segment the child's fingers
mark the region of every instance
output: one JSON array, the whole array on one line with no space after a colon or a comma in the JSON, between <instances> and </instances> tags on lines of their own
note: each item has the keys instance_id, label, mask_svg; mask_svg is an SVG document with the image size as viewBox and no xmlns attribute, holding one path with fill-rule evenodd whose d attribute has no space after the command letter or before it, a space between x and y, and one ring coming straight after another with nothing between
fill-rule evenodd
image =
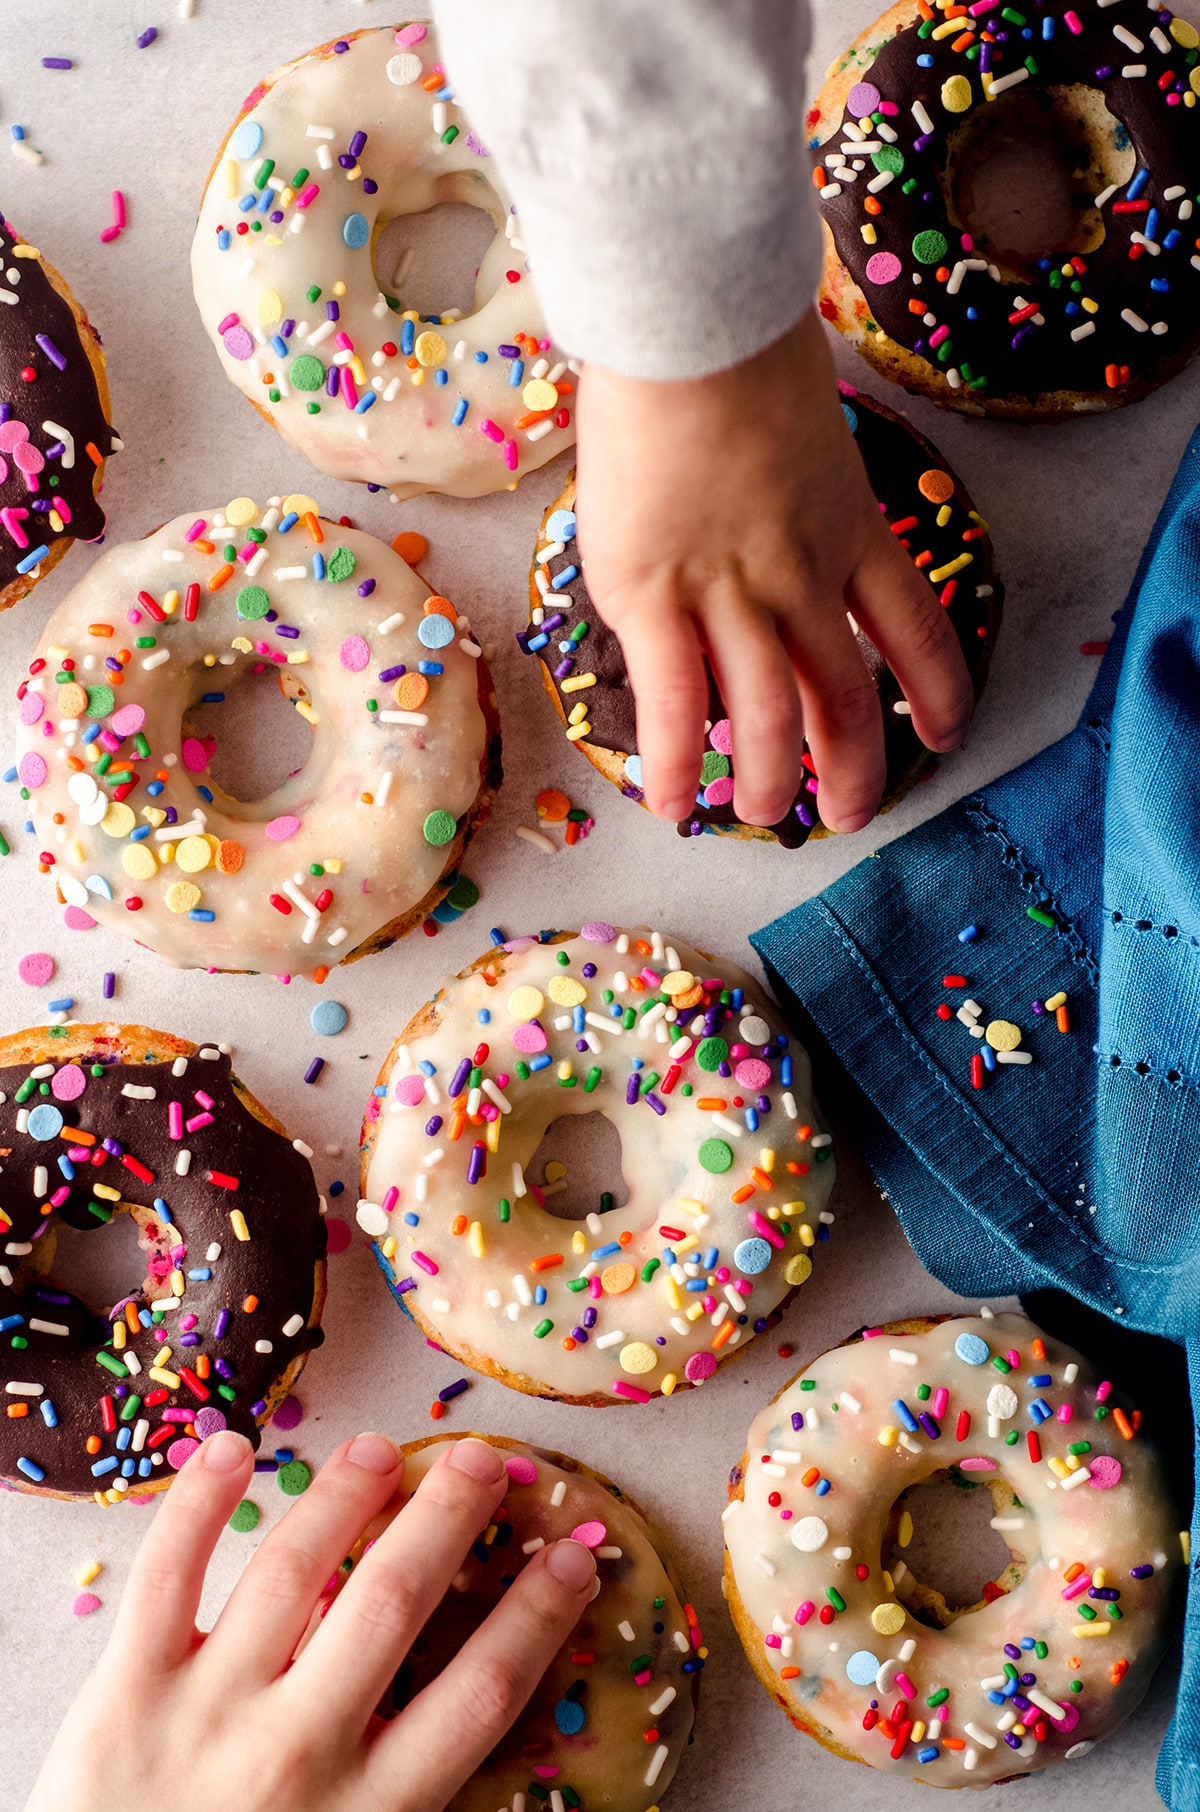
<instances>
[{"instance_id":1,"label":"child's fingers","mask_svg":"<svg viewBox=\"0 0 1200 1812\"><path fill-rule=\"evenodd\" d=\"M274 1680L287 1666L306 1627L319 1594L364 1529L393 1494L401 1476L403 1457L383 1435L363 1434L339 1448L321 1469L310 1487L268 1535L236 1585L206 1645L206 1657L231 1689Z\"/></svg>"},{"instance_id":2,"label":"child's fingers","mask_svg":"<svg viewBox=\"0 0 1200 1812\"><path fill-rule=\"evenodd\" d=\"M649 808L660 816L677 822L691 813L699 782L709 688L695 620L671 601L648 592L643 601L620 613L618 630L637 709L637 745L641 757L643 788Z\"/></svg>"},{"instance_id":3,"label":"child's fingers","mask_svg":"<svg viewBox=\"0 0 1200 1812\"><path fill-rule=\"evenodd\" d=\"M136 1553L114 1627L113 1643L136 1657L136 1666L149 1672L177 1665L190 1652L206 1569L222 1529L246 1488L254 1453L247 1438L229 1429L211 1435L174 1479Z\"/></svg>"},{"instance_id":4,"label":"child's fingers","mask_svg":"<svg viewBox=\"0 0 1200 1812\"><path fill-rule=\"evenodd\" d=\"M833 830L853 831L868 823L878 809L886 774L882 724L878 696L840 602L822 620L806 619L803 640L796 636L794 623L787 626L800 679L806 736L819 782L817 801L822 821Z\"/></svg>"},{"instance_id":5,"label":"child's fingers","mask_svg":"<svg viewBox=\"0 0 1200 1812\"><path fill-rule=\"evenodd\" d=\"M805 726L795 672L773 617L741 600L725 600L706 614L705 625L722 696L732 724L735 809L743 822L764 825L777 824L790 810L801 782Z\"/></svg>"},{"instance_id":6,"label":"child's fingers","mask_svg":"<svg viewBox=\"0 0 1200 1812\"><path fill-rule=\"evenodd\" d=\"M596 1569L589 1553L578 1543L564 1539L539 1553L447 1668L427 1686L376 1744L366 1767L374 1779L374 1803L381 1805L440 1805L473 1773L512 1725L586 1605Z\"/></svg>"},{"instance_id":7,"label":"child's fingers","mask_svg":"<svg viewBox=\"0 0 1200 1812\"><path fill-rule=\"evenodd\" d=\"M913 728L928 748L943 752L960 747L967 735L974 706L973 690L956 634L932 587L888 534L880 530L853 575L850 584L856 618L899 681L912 710Z\"/></svg>"},{"instance_id":8,"label":"child's fingers","mask_svg":"<svg viewBox=\"0 0 1200 1812\"><path fill-rule=\"evenodd\" d=\"M450 1446L423 1478L417 1491L357 1566L311 1642L297 1658L283 1685L294 1696L299 1714L317 1703L330 1726L361 1733L412 1643L447 1591L471 1544L487 1524L503 1496L507 1480L501 1456L479 1439L465 1439Z\"/></svg>"}]
</instances>

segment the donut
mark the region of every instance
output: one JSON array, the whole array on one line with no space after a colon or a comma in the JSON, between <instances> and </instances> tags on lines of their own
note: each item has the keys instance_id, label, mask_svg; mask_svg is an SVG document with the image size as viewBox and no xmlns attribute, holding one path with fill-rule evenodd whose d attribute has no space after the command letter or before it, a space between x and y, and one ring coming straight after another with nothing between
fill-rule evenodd
<instances>
[{"instance_id":1,"label":"donut","mask_svg":"<svg viewBox=\"0 0 1200 1812\"><path fill-rule=\"evenodd\" d=\"M106 551L50 618L19 688L18 779L43 863L68 911L136 938L175 966L325 977L330 966L381 948L417 925L445 895L469 837L489 811L500 778L498 729L490 676L466 622L386 545L364 533L319 519L314 500L295 494L261 508L244 496L219 509L190 510L142 540ZM221 703L239 681L276 666L282 692L312 728L312 755L263 799L232 800L209 770L219 738L197 734L191 718L203 703ZM273 730L265 718L256 745L267 759Z\"/></svg>"},{"instance_id":2,"label":"donut","mask_svg":"<svg viewBox=\"0 0 1200 1812\"><path fill-rule=\"evenodd\" d=\"M0 1159L4 1174L0 1216L0 1309L6 1413L0 1421L0 1480L11 1489L45 1496L113 1503L163 1489L208 1436L227 1425L255 1440L323 1338L319 1324L325 1291L325 1226L305 1144L294 1140L234 1074L226 1050L135 1025L74 1025L22 1031L0 1039ZM55 1280L55 1256L62 1227L92 1233L127 1211L136 1223L146 1271L110 1309L98 1309Z\"/></svg>"},{"instance_id":3,"label":"donut","mask_svg":"<svg viewBox=\"0 0 1200 1812\"><path fill-rule=\"evenodd\" d=\"M634 1501L610 1480L571 1457L501 1437L475 1435L505 1455L509 1482L504 1502L397 1674L392 1699L398 1712L440 1672L513 1583L530 1554L547 1544L570 1536L592 1550L598 1567L593 1599L543 1677L526 1709L477 1772L450 1801L445 1812L508 1812L540 1807L549 1812L602 1807L609 1812L651 1812L670 1784L689 1739L706 1651L697 1619L658 1536ZM466 1434L407 1442L403 1490L380 1518L371 1524L327 1589L311 1628L326 1614L360 1555L383 1531L448 1444Z\"/></svg>"},{"instance_id":4,"label":"donut","mask_svg":"<svg viewBox=\"0 0 1200 1812\"><path fill-rule=\"evenodd\" d=\"M104 533L105 517L98 500L107 457L123 445L111 427L105 360L99 336L60 272L5 219L0 223L0 324L0 610L12 606L58 563L74 539L95 540Z\"/></svg>"},{"instance_id":5,"label":"donut","mask_svg":"<svg viewBox=\"0 0 1200 1812\"><path fill-rule=\"evenodd\" d=\"M464 120L442 69L432 28L418 23L349 33L281 66L253 90L218 153L204 194L191 253L196 305L227 375L289 443L330 477L366 482L402 500L431 491L474 497L510 487L573 443L574 368L552 347L526 267L516 216L485 148ZM403 305L404 263L392 274L375 271L380 239L389 221L448 203L467 204L487 212L498 231L477 272L474 310L424 314Z\"/></svg>"},{"instance_id":6,"label":"donut","mask_svg":"<svg viewBox=\"0 0 1200 1812\"><path fill-rule=\"evenodd\" d=\"M359 1219L392 1292L429 1337L464 1363L526 1393L582 1404L641 1403L705 1381L752 1338L812 1269L812 1248L828 1234L833 1145L812 1098L809 1060L757 983L732 965L650 931L625 932L596 920L581 929L507 941L449 981L405 1027L384 1062L363 1122ZM614 1206L620 1178L599 1178L585 1222L572 1226L545 1206L564 1167L552 1160L539 1184L526 1171L556 1120L598 1113L619 1133L628 1200Z\"/></svg>"},{"instance_id":7,"label":"donut","mask_svg":"<svg viewBox=\"0 0 1200 1812\"><path fill-rule=\"evenodd\" d=\"M1200 345L1200 262L1193 211L1200 175L1195 109L1200 93L1200 31L1168 10L1125 0L1077 0L1073 7L950 6L947 0L897 0L832 66L807 120L826 238L820 310L883 375L951 410L1012 419L1056 421L1137 401L1182 369ZM1026 219L1045 189L1040 154L1047 145L1074 186L1070 226ZM997 174L997 153L1026 160L1026 174L1014 160L1008 188ZM1043 241L1033 253L1015 242L1022 236Z\"/></svg>"},{"instance_id":8,"label":"donut","mask_svg":"<svg viewBox=\"0 0 1200 1812\"><path fill-rule=\"evenodd\" d=\"M731 1479L724 1518L726 1598L753 1670L795 1724L840 1756L937 1787L982 1787L1079 1757L1116 1728L1141 1701L1163 1650L1172 1591L1181 1565L1180 1537L1157 1456L1105 1380L1080 1355L1017 1314L975 1317L905 1321L869 1330L807 1366L756 1418ZM933 1478L989 1491L1010 1560L975 1603L957 1606L915 1577L902 1557L922 1514L914 1490Z\"/></svg>"},{"instance_id":9,"label":"donut","mask_svg":"<svg viewBox=\"0 0 1200 1812\"><path fill-rule=\"evenodd\" d=\"M1003 587L996 574L991 540L968 492L931 443L888 407L842 383L843 408L883 513L948 610L979 697L1001 621ZM529 584L530 621L516 638L523 651L539 658L544 683L571 740L626 797L644 806L634 698L619 640L592 603L575 544L575 472L542 518ZM677 824L678 835L687 838L709 833L799 847L811 836L828 835L817 814L815 765L806 753L804 781L786 818L769 828L743 823L734 808L733 732L712 673L701 781L693 815ZM898 682L861 630L858 646L879 690L883 718L887 779L881 810L888 809L937 764L918 739Z\"/></svg>"}]
</instances>

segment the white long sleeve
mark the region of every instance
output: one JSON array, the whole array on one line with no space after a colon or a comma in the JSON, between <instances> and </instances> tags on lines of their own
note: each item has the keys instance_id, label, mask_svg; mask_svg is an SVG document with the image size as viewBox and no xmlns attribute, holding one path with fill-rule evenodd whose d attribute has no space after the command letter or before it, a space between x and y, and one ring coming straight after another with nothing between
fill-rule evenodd
<instances>
[{"instance_id":1,"label":"white long sleeve","mask_svg":"<svg viewBox=\"0 0 1200 1812\"><path fill-rule=\"evenodd\" d=\"M819 232L805 147L804 63L809 41L807 0L434 0L446 68L472 124L494 156L515 202L538 294L554 337L572 354L639 378L674 379L707 374L742 360L780 336L812 301L819 269Z\"/></svg>"}]
</instances>

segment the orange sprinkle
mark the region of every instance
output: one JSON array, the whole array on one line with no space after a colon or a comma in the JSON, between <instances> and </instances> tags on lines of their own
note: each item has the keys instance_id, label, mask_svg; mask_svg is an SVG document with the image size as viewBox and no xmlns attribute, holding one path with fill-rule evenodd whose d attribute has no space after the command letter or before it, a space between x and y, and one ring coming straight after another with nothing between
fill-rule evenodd
<instances>
[{"instance_id":1,"label":"orange sprinkle","mask_svg":"<svg viewBox=\"0 0 1200 1812\"><path fill-rule=\"evenodd\" d=\"M111 637L114 633L113 625L97 623L88 625L88 633L93 636L102 637Z\"/></svg>"},{"instance_id":2,"label":"orange sprinkle","mask_svg":"<svg viewBox=\"0 0 1200 1812\"><path fill-rule=\"evenodd\" d=\"M919 569L929 565L932 563L933 556L931 551L926 550L914 558L914 565Z\"/></svg>"},{"instance_id":3,"label":"orange sprinkle","mask_svg":"<svg viewBox=\"0 0 1200 1812\"><path fill-rule=\"evenodd\" d=\"M245 1313L252 1313L257 1309L259 1300L256 1294L248 1294L243 1301L242 1308Z\"/></svg>"},{"instance_id":4,"label":"orange sprinkle","mask_svg":"<svg viewBox=\"0 0 1200 1812\"><path fill-rule=\"evenodd\" d=\"M1040 1337L1033 1340L1031 1348L1032 1356L1038 1360L1044 1360L1046 1356L1046 1350L1044 1341Z\"/></svg>"},{"instance_id":5,"label":"orange sprinkle","mask_svg":"<svg viewBox=\"0 0 1200 1812\"><path fill-rule=\"evenodd\" d=\"M773 1180L769 1173L757 1166L752 1166L751 1171L751 1176L761 1189L768 1190L773 1189Z\"/></svg>"},{"instance_id":6,"label":"orange sprinkle","mask_svg":"<svg viewBox=\"0 0 1200 1812\"><path fill-rule=\"evenodd\" d=\"M724 1322L715 1335L711 1343L712 1350L718 1350L725 1345L732 1336L736 1325L735 1321L731 1319Z\"/></svg>"},{"instance_id":7,"label":"orange sprinkle","mask_svg":"<svg viewBox=\"0 0 1200 1812\"><path fill-rule=\"evenodd\" d=\"M1133 1440L1135 1432L1124 1410L1118 1407L1113 1412L1113 1419L1124 1440Z\"/></svg>"},{"instance_id":8,"label":"orange sprinkle","mask_svg":"<svg viewBox=\"0 0 1200 1812\"><path fill-rule=\"evenodd\" d=\"M729 1104L725 1098L705 1097L696 1099L694 1104L701 1110L710 1111L718 1111L723 1109Z\"/></svg>"},{"instance_id":9,"label":"orange sprinkle","mask_svg":"<svg viewBox=\"0 0 1200 1812\"><path fill-rule=\"evenodd\" d=\"M242 867L245 857L245 851L240 843L232 839L222 839L218 845L215 858L215 866L219 872L227 874L237 873Z\"/></svg>"},{"instance_id":10,"label":"orange sprinkle","mask_svg":"<svg viewBox=\"0 0 1200 1812\"><path fill-rule=\"evenodd\" d=\"M82 1129L62 1128L59 1135L64 1141L73 1142L85 1146L93 1146L96 1142L96 1135Z\"/></svg>"},{"instance_id":11,"label":"orange sprinkle","mask_svg":"<svg viewBox=\"0 0 1200 1812\"><path fill-rule=\"evenodd\" d=\"M313 540L319 544L323 544L324 536L319 521L315 513L310 511L305 513L302 519L304 525Z\"/></svg>"},{"instance_id":12,"label":"orange sprinkle","mask_svg":"<svg viewBox=\"0 0 1200 1812\"><path fill-rule=\"evenodd\" d=\"M563 1263L563 1255L558 1253L541 1256L530 1262L529 1268L535 1272L539 1272L557 1267Z\"/></svg>"},{"instance_id":13,"label":"orange sprinkle","mask_svg":"<svg viewBox=\"0 0 1200 1812\"><path fill-rule=\"evenodd\" d=\"M197 551L207 554L215 552L215 543L202 538L192 544Z\"/></svg>"},{"instance_id":14,"label":"orange sprinkle","mask_svg":"<svg viewBox=\"0 0 1200 1812\"><path fill-rule=\"evenodd\" d=\"M810 1487L816 1483L821 1476L818 1468L811 1467L802 1475L801 1482L805 1487Z\"/></svg>"},{"instance_id":15,"label":"orange sprinkle","mask_svg":"<svg viewBox=\"0 0 1200 1812\"><path fill-rule=\"evenodd\" d=\"M868 195L864 202L864 211L871 215L876 216L883 212L882 205L875 196Z\"/></svg>"},{"instance_id":16,"label":"orange sprinkle","mask_svg":"<svg viewBox=\"0 0 1200 1812\"><path fill-rule=\"evenodd\" d=\"M552 415L552 410L538 410L527 412L519 417L516 424L518 430L524 430L543 420L548 419Z\"/></svg>"},{"instance_id":17,"label":"orange sprinkle","mask_svg":"<svg viewBox=\"0 0 1200 1812\"><path fill-rule=\"evenodd\" d=\"M781 1679L790 1680L798 1677L800 1673L800 1669L792 1665L789 1665L782 1668L780 1674Z\"/></svg>"},{"instance_id":18,"label":"orange sprinkle","mask_svg":"<svg viewBox=\"0 0 1200 1812\"><path fill-rule=\"evenodd\" d=\"M739 1204L751 1198L755 1192L754 1184L744 1184L732 1193L730 1198L733 1203Z\"/></svg>"},{"instance_id":19,"label":"orange sprinkle","mask_svg":"<svg viewBox=\"0 0 1200 1812\"><path fill-rule=\"evenodd\" d=\"M225 563L209 577L207 588L210 592L214 592L222 588L234 574L234 566L230 563Z\"/></svg>"},{"instance_id":20,"label":"orange sprinkle","mask_svg":"<svg viewBox=\"0 0 1200 1812\"><path fill-rule=\"evenodd\" d=\"M91 1435L86 1439L85 1447L87 1452L93 1454L100 1451L102 1443L100 1437L96 1435Z\"/></svg>"},{"instance_id":21,"label":"orange sprinkle","mask_svg":"<svg viewBox=\"0 0 1200 1812\"><path fill-rule=\"evenodd\" d=\"M327 978L329 973L329 969L328 965L322 964L314 971L313 981L319 985L323 983Z\"/></svg>"},{"instance_id":22,"label":"orange sprinkle","mask_svg":"<svg viewBox=\"0 0 1200 1812\"><path fill-rule=\"evenodd\" d=\"M1110 1683L1117 1686L1124 1677L1128 1670L1128 1663L1126 1659L1122 1658L1115 1662L1110 1670Z\"/></svg>"},{"instance_id":23,"label":"orange sprinkle","mask_svg":"<svg viewBox=\"0 0 1200 1812\"><path fill-rule=\"evenodd\" d=\"M567 1336L562 1339L561 1344L563 1350L569 1352L576 1350L577 1342L572 1336Z\"/></svg>"},{"instance_id":24,"label":"orange sprinkle","mask_svg":"<svg viewBox=\"0 0 1200 1812\"><path fill-rule=\"evenodd\" d=\"M93 442L90 441L85 444L85 451L88 456L97 467L103 465L103 457Z\"/></svg>"},{"instance_id":25,"label":"orange sprinkle","mask_svg":"<svg viewBox=\"0 0 1200 1812\"><path fill-rule=\"evenodd\" d=\"M1075 1562L1071 1565L1063 1575L1064 1580L1068 1583L1072 1582L1080 1576L1084 1570L1082 1563Z\"/></svg>"},{"instance_id":26,"label":"orange sprinkle","mask_svg":"<svg viewBox=\"0 0 1200 1812\"><path fill-rule=\"evenodd\" d=\"M83 771L85 764L79 757L70 754L67 758L67 765L72 771L76 772Z\"/></svg>"},{"instance_id":27,"label":"orange sprinkle","mask_svg":"<svg viewBox=\"0 0 1200 1812\"><path fill-rule=\"evenodd\" d=\"M25 1403L17 1403L8 1406L7 1411L8 1418L18 1418L28 1416L28 1405Z\"/></svg>"},{"instance_id":28,"label":"orange sprinkle","mask_svg":"<svg viewBox=\"0 0 1200 1812\"><path fill-rule=\"evenodd\" d=\"M431 1419L438 1420L442 1419L446 1412L446 1406L441 1400L435 1400L431 1406L429 1412Z\"/></svg>"},{"instance_id":29,"label":"orange sprinkle","mask_svg":"<svg viewBox=\"0 0 1200 1812\"><path fill-rule=\"evenodd\" d=\"M624 1231L618 1235L618 1239L617 1243L623 1248L627 1247L632 1243L633 1235L630 1231Z\"/></svg>"},{"instance_id":30,"label":"orange sprinkle","mask_svg":"<svg viewBox=\"0 0 1200 1812\"><path fill-rule=\"evenodd\" d=\"M416 565L424 558L428 550L428 543L424 536L414 531L401 531L391 541L392 550L410 565Z\"/></svg>"},{"instance_id":31,"label":"orange sprinkle","mask_svg":"<svg viewBox=\"0 0 1200 1812\"><path fill-rule=\"evenodd\" d=\"M908 303L908 309L911 314L918 316L923 315L926 311L926 304L921 298L911 298Z\"/></svg>"},{"instance_id":32,"label":"orange sprinkle","mask_svg":"<svg viewBox=\"0 0 1200 1812\"><path fill-rule=\"evenodd\" d=\"M419 673L407 673L394 683L394 697L399 709L418 712L428 696L429 686L427 679Z\"/></svg>"},{"instance_id":33,"label":"orange sprinkle","mask_svg":"<svg viewBox=\"0 0 1200 1812\"><path fill-rule=\"evenodd\" d=\"M441 87L444 82L444 75L437 73L432 73L422 79L421 85L423 90L431 92Z\"/></svg>"},{"instance_id":34,"label":"orange sprinkle","mask_svg":"<svg viewBox=\"0 0 1200 1812\"><path fill-rule=\"evenodd\" d=\"M819 189L827 186L828 179L825 167L821 165L817 165L814 169L813 174L813 186Z\"/></svg>"},{"instance_id":35,"label":"orange sprinkle","mask_svg":"<svg viewBox=\"0 0 1200 1812\"><path fill-rule=\"evenodd\" d=\"M137 1308L134 1303L130 1302L125 1305L125 1317L127 1325L132 1332L139 1333L141 1329Z\"/></svg>"},{"instance_id":36,"label":"orange sprinkle","mask_svg":"<svg viewBox=\"0 0 1200 1812\"><path fill-rule=\"evenodd\" d=\"M210 1374L210 1359L208 1355L202 1353L195 1358L195 1372L202 1380L208 1378Z\"/></svg>"},{"instance_id":37,"label":"orange sprinkle","mask_svg":"<svg viewBox=\"0 0 1200 1812\"><path fill-rule=\"evenodd\" d=\"M964 1750L966 1746L965 1739L953 1738L943 1736L939 1740L944 1748L956 1752Z\"/></svg>"},{"instance_id":38,"label":"orange sprinkle","mask_svg":"<svg viewBox=\"0 0 1200 1812\"><path fill-rule=\"evenodd\" d=\"M974 43L974 36L973 32L967 31L954 40L951 47L953 51L961 53Z\"/></svg>"},{"instance_id":39,"label":"orange sprinkle","mask_svg":"<svg viewBox=\"0 0 1200 1812\"><path fill-rule=\"evenodd\" d=\"M631 991L642 992L646 991L647 983L639 976L632 976L628 978Z\"/></svg>"},{"instance_id":40,"label":"orange sprinkle","mask_svg":"<svg viewBox=\"0 0 1200 1812\"><path fill-rule=\"evenodd\" d=\"M556 789L546 789L538 793L535 802L535 807L538 817L548 822L556 823L565 820L570 809L570 801L566 794Z\"/></svg>"},{"instance_id":41,"label":"orange sprinkle","mask_svg":"<svg viewBox=\"0 0 1200 1812\"><path fill-rule=\"evenodd\" d=\"M453 1235L460 1236L467 1231L468 1224L468 1217L464 1214L459 1214L453 1219L451 1231Z\"/></svg>"},{"instance_id":42,"label":"orange sprinkle","mask_svg":"<svg viewBox=\"0 0 1200 1812\"><path fill-rule=\"evenodd\" d=\"M1070 1030L1068 1011L1066 1004L1057 1008L1055 1017L1057 1028L1060 1033L1066 1033Z\"/></svg>"},{"instance_id":43,"label":"orange sprinkle","mask_svg":"<svg viewBox=\"0 0 1200 1812\"><path fill-rule=\"evenodd\" d=\"M456 1141L460 1139L466 1124L467 1117L464 1110L458 1110L453 1114L447 1137L452 1141Z\"/></svg>"},{"instance_id":44,"label":"orange sprinkle","mask_svg":"<svg viewBox=\"0 0 1200 1812\"><path fill-rule=\"evenodd\" d=\"M435 594L425 599L422 608L425 615L439 614L446 616L451 623L457 623L457 610L451 601L439 595Z\"/></svg>"},{"instance_id":45,"label":"orange sprinkle","mask_svg":"<svg viewBox=\"0 0 1200 1812\"><path fill-rule=\"evenodd\" d=\"M812 1125L805 1124L798 1128L796 1135L798 1140L805 1141L811 1138L813 1130Z\"/></svg>"},{"instance_id":46,"label":"orange sprinkle","mask_svg":"<svg viewBox=\"0 0 1200 1812\"><path fill-rule=\"evenodd\" d=\"M637 953L645 957L650 957L653 953L652 947L645 939L639 939L634 943L634 948Z\"/></svg>"}]
</instances>

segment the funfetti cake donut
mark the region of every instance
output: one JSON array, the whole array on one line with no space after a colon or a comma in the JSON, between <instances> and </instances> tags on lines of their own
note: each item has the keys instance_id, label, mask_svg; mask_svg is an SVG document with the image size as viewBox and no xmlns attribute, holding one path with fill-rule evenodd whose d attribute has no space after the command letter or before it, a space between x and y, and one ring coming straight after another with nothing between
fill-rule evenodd
<instances>
[{"instance_id":1,"label":"funfetti cake donut","mask_svg":"<svg viewBox=\"0 0 1200 1812\"><path fill-rule=\"evenodd\" d=\"M103 534L105 517L98 501L106 458L122 444L111 428L105 360L98 334L61 274L5 220L0 222L0 610L13 604L54 567L75 539L91 541Z\"/></svg>"},{"instance_id":2,"label":"funfetti cake donut","mask_svg":"<svg viewBox=\"0 0 1200 1812\"><path fill-rule=\"evenodd\" d=\"M415 24L350 33L281 66L252 91L218 154L202 202L191 258L196 304L227 375L271 425L325 474L387 488L400 500L431 490L471 497L510 487L574 442L574 373L547 335L502 177L463 117L442 67L431 27ZM389 220L451 202L478 207L491 217L497 232L478 269L474 309L426 315L404 304L404 274L375 269L381 236Z\"/></svg>"},{"instance_id":3,"label":"funfetti cake donut","mask_svg":"<svg viewBox=\"0 0 1200 1812\"><path fill-rule=\"evenodd\" d=\"M888 407L842 383L843 408L882 512L951 617L978 698L982 693L1001 619L1004 594L987 525L961 480L925 437ZM516 637L524 652L538 656L546 689L554 701L568 738L625 797L644 805L634 699L619 639L602 618L590 596L575 536L575 473L544 514L530 577L530 622ZM677 826L680 836L718 835L777 842L793 849L811 837L828 835L816 809L817 774L807 753L804 780L786 817L771 828L741 822L734 805L735 755L732 727L715 680L710 673L708 715L701 779L692 813ZM884 732L886 782L881 808L887 810L938 762L917 737L898 681L861 631L857 643L878 689Z\"/></svg>"},{"instance_id":4,"label":"funfetti cake donut","mask_svg":"<svg viewBox=\"0 0 1200 1812\"><path fill-rule=\"evenodd\" d=\"M1139 1705L1164 1649L1172 1595L1183 1562L1179 1526L1156 1453L1111 1379L1018 1314L908 1321L874 1329L812 1362L753 1422L724 1513L727 1600L751 1666L794 1724L840 1756L935 1787L987 1786L1079 1758ZM968 1493L987 1490L1009 1559L973 1603L953 1605L905 1562L924 1512L916 1488L939 1477Z\"/></svg>"},{"instance_id":5,"label":"funfetti cake donut","mask_svg":"<svg viewBox=\"0 0 1200 1812\"><path fill-rule=\"evenodd\" d=\"M833 65L809 115L816 186L827 231L821 310L880 373L945 406L976 414L1050 422L1135 401L1181 370L1200 346L1200 262L1193 211L1200 183L1200 31L1168 9L1139 0L1085 0L1020 7L950 5L948 0L897 0ZM1049 141L1073 190L1058 237L1032 251L1017 242L1029 210L995 193L995 155L1024 147L1030 164Z\"/></svg>"},{"instance_id":6,"label":"funfetti cake donut","mask_svg":"<svg viewBox=\"0 0 1200 1812\"><path fill-rule=\"evenodd\" d=\"M500 778L499 735L490 676L466 621L383 542L320 519L313 499L296 495L259 505L241 496L222 509L189 510L145 539L106 551L50 618L20 686L17 770L45 870L68 914L83 914L140 941L176 966L324 977L331 966L381 948L419 923L444 895L469 838L489 810ZM240 802L223 791L209 770L222 736L198 735L190 720L201 705L227 703L238 682L259 671L277 672L280 688L312 730L311 757L262 798Z\"/></svg>"},{"instance_id":7,"label":"funfetti cake donut","mask_svg":"<svg viewBox=\"0 0 1200 1812\"><path fill-rule=\"evenodd\" d=\"M510 1482L503 1503L398 1673L392 1698L399 1711L434 1678L501 1599L532 1554L549 1543L570 1537L591 1548L598 1568L593 1598L547 1670L527 1707L481 1767L450 1801L446 1812L567 1811L642 1812L658 1807L689 1742L706 1651L697 1618L659 1536L621 1487L571 1457L493 1435L484 1436L505 1457ZM404 1502L447 1446L447 1436L405 1444ZM323 1599L318 1614L323 1616L363 1551L385 1528L395 1509L370 1525Z\"/></svg>"},{"instance_id":8,"label":"funfetti cake donut","mask_svg":"<svg viewBox=\"0 0 1200 1812\"><path fill-rule=\"evenodd\" d=\"M210 1434L228 1425L254 1440L322 1339L320 1321L325 1289L325 1226L305 1144L293 1140L234 1074L223 1050L141 1027L109 1024L30 1030L0 1039L0 1356L6 1413L0 1420L0 1481L21 1492L111 1502L164 1488ZM55 1260L63 1228L86 1230L89 1255L105 1237L103 1227L125 1212L136 1222L145 1271L111 1307L77 1295L55 1282Z\"/></svg>"},{"instance_id":9,"label":"funfetti cake donut","mask_svg":"<svg viewBox=\"0 0 1200 1812\"><path fill-rule=\"evenodd\" d=\"M391 1291L431 1339L465 1363L519 1390L581 1404L641 1403L708 1380L812 1273L815 1249L831 1225L832 1145L812 1098L809 1059L759 985L734 966L651 931L626 932L595 920L581 930L508 941L448 982L402 1031L382 1068L364 1122L359 1217ZM595 1209L574 1225L546 1208L555 1175L528 1171L547 1131L561 1117L601 1113L619 1133L627 1201L616 1207L617 1177L588 1178Z\"/></svg>"}]
</instances>

